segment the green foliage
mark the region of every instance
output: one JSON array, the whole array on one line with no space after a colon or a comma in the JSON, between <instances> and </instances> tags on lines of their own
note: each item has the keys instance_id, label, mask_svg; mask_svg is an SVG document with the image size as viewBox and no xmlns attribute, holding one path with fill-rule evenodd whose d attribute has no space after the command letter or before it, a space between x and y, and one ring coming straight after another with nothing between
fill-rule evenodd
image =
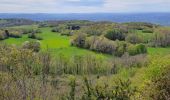
<instances>
[{"instance_id":1,"label":"green foliage","mask_svg":"<svg viewBox=\"0 0 170 100\"><path fill-rule=\"evenodd\" d=\"M152 46L157 47L165 47L170 46L170 30L168 29L158 29L154 35L153 41L152 42Z\"/></svg>"},{"instance_id":2,"label":"green foliage","mask_svg":"<svg viewBox=\"0 0 170 100\"><path fill-rule=\"evenodd\" d=\"M106 82L103 86L98 84L97 85L93 87L89 80L86 78L84 78L85 87L85 91L83 97L82 95L82 100L102 100L100 99L106 100L104 99L109 100L109 99L114 100L131 100L133 96L134 96L136 92L137 94L137 90L136 88L131 86L131 84L130 80L125 80L117 79L119 80L115 81L115 85L113 85L111 89L109 87L107 83Z\"/></svg>"},{"instance_id":3,"label":"green foliage","mask_svg":"<svg viewBox=\"0 0 170 100\"><path fill-rule=\"evenodd\" d=\"M89 36L96 35L94 36L98 36L102 34L103 34L104 30L104 26L101 24L102 25L98 24L97 24L95 25L91 25L86 27L82 29L82 32L88 34Z\"/></svg>"},{"instance_id":4,"label":"green foliage","mask_svg":"<svg viewBox=\"0 0 170 100\"><path fill-rule=\"evenodd\" d=\"M155 31L151 28L145 28L141 31L144 33L153 33Z\"/></svg>"},{"instance_id":5,"label":"green foliage","mask_svg":"<svg viewBox=\"0 0 170 100\"><path fill-rule=\"evenodd\" d=\"M151 29L155 27L158 27L158 25L150 23L142 22L132 22L128 23L125 23L128 27L129 30L145 30L147 28Z\"/></svg>"},{"instance_id":6,"label":"green foliage","mask_svg":"<svg viewBox=\"0 0 170 100\"><path fill-rule=\"evenodd\" d=\"M43 38L39 36L35 33L29 33L28 35L28 39L29 38L40 40L43 40Z\"/></svg>"},{"instance_id":7,"label":"green foliage","mask_svg":"<svg viewBox=\"0 0 170 100\"><path fill-rule=\"evenodd\" d=\"M131 45L128 47L128 51L129 55L133 55L132 56L139 54L143 54L147 53L147 47L143 44L139 44L135 45Z\"/></svg>"},{"instance_id":8,"label":"green foliage","mask_svg":"<svg viewBox=\"0 0 170 100\"><path fill-rule=\"evenodd\" d=\"M28 49L32 50L36 52L39 52L40 50L40 42L38 41L27 41L23 43L23 47L24 49Z\"/></svg>"},{"instance_id":9,"label":"green foliage","mask_svg":"<svg viewBox=\"0 0 170 100\"><path fill-rule=\"evenodd\" d=\"M109 41L109 40L103 37L89 37L87 41L86 39L86 48L89 47L88 49L95 51L104 53L113 54L114 53L116 49L116 45L113 41Z\"/></svg>"},{"instance_id":10,"label":"green foliage","mask_svg":"<svg viewBox=\"0 0 170 100\"><path fill-rule=\"evenodd\" d=\"M71 45L80 47L84 47L86 38L86 35L82 33L79 33L75 35L74 36L71 42Z\"/></svg>"},{"instance_id":11,"label":"green foliage","mask_svg":"<svg viewBox=\"0 0 170 100\"><path fill-rule=\"evenodd\" d=\"M161 74L160 76L156 77L154 77L150 83L148 83L145 89L147 89L141 94L143 97L143 99L158 100L168 100L170 97L170 69L168 66Z\"/></svg>"},{"instance_id":12,"label":"green foliage","mask_svg":"<svg viewBox=\"0 0 170 100\"><path fill-rule=\"evenodd\" d=\"M0 30L0 31L0 40L3 40L9 37L7 35L4 31Z\"/></svg>"},{"instance_id":13,"label":"green foliage","mask_svg":"<svg viewBox=\"0 0 170 100\"><path fill-rule=\"evenodd\" d=\"M68 100L75 100L75 94L76 82L76 78L73 76L71 76L70 79L70 83L69 84L71 88L71 90L68 97Z\"/></svg>"},{"instance_id":14,"label":"green foliage","mask_svg":"<svg viewBox=\"0 0 170 100\"><path fill-rule=\"evenodd\" d=\"M126 41L133 44L142 43L143 41L142 37L138 36L140 35L133 34L129 34L126 38Z\"/></svg>"},{"instance_id":15,"label":"green foliage","mask_svg":"<svg viewBox=\"0 0 170 100\"><path fill-rule=\"evenodd\" d=\"M126 35L124 31L120 29L112 29L114 30L110 30L106 33L105 37L112 40L118 40L122 41L125 40Z\"/></svg>"},{"instance_id":16,"label":"green foliage","mask_svg":"<svg viewBox=\"0 0 170 100\"><path fill-rule=\"evenodd\" d=\"M116 41L117 42L117 46L116 51L114 54L116 56L121 57L127 50L127 48L128 44L126 42Z\"/></svg>"},{"instance_id":17,"label":"green foliage","mask_svg":"<svg viewBox=\"0 0 170 100\"><path fill-rule=\"evenodd\" d=\"M51 68L51 73L58 75L66 74L81 75L86 75L90 74L97 75L104 75L111 74L111 69L113 65L110 63L109 63L102 58L101 57L97 57L94 55L87 54L83 56L81 55L76 55L70 58L67 57L62 54L61 54L56 58L56 62L58 62L53 66Z\"/></svg>"}]
</instances>

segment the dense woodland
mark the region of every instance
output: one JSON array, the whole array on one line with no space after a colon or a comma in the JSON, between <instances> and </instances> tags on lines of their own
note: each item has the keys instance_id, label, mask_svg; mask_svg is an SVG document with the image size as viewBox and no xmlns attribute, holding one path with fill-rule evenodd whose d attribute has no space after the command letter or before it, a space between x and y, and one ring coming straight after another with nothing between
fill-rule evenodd
<instances>
[{"instance_id":1,"label":"dense woodland","mask_svg":"<svg viewBox=\"0 0 170 100\"><path fill-rule=\"evenodd\" d=\"M0 22L0 100L169 100L170 96L170 56L169 52L167 54L162 50L163 54L158 53L160 49L165 49L169 51L170 42L170 27L162 26L150 23L140 22L119 23L107 22L95 22L83 20L81 21L51 21L37 22L21 19L9 19L11 20L2 19ZM45 41L49 34L57 34L58 38L53 36L49 38L59 39L59 37L69 41L69 46L66 48L62 47L53 52L55 48L50 48L57 44L63 46L65 42L57 41L59 42L52 41L50 46L43 44L50 41ZM71 50L72 49L78 51L73 51L69 57L65 51L65 49ZM88 51L84 54L80 55L73 54L82 50ZM22 40L22 42L18 44L12 43L9 41L14 41L17 43ZM60 49L64 53L57 53ZM45 30L49 28L49 31Z\"/></svg>"}]
</instances>

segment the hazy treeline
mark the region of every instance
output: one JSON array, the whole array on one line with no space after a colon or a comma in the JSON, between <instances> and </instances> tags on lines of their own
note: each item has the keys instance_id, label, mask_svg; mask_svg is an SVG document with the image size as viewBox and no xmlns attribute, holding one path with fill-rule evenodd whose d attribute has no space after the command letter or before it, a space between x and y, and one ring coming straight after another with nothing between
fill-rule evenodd
<instances>
[{"instance_id":1,"label":"hazy treeline","mask_svg":"<svg viewBox=\"0 0 170 100\"><path fill-rule=\"evenodd\" d=\"M38 22L26 19L16 19L12 18L14 19L0 19L0 27L4 27L17 26L26 25L30 25L38 23Z\"/></svg>"}]
</instances>

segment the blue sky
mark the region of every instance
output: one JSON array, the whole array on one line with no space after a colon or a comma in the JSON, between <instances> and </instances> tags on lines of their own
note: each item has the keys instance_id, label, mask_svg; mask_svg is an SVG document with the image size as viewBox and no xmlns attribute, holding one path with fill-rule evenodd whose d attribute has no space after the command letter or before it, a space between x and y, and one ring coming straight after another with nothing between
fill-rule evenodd
<instances>
[{"instance_id":1,"label":"blue sky","mask_svg":"<svg viewBox=\"0 0 170 100\"><path fill-rule=\"evenodd\" d=\"M104 12L109 13L118 13L125 12L129 13L136 12L170 12L170 0L0 0L0 13L100 13Z\"/></svg>"}]
</instances>

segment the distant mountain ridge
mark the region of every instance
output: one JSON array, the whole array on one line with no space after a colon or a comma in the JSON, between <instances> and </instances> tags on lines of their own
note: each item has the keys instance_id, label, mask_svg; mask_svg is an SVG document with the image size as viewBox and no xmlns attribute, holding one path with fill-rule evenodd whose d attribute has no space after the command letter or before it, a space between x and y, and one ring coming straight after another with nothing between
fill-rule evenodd
<instances>
[{"instance_id":1,"label":"distant mountain ridge","mask_svg":"<svg viewBox=\"0 0 170 100\"><path fill-rule=\"evenodd\" d=\"M170 26L170 13L81 13L83 14L79 13L59 14L49 14L45 13L27 14L20 14L0 13L0 17L1 19L6 18L21 18L28 19L36 21L56 20L82 20L99 21L109 21L121 23L124 22L147 22L157 24L168 26Z\"/></svg>"}]
</instances>

